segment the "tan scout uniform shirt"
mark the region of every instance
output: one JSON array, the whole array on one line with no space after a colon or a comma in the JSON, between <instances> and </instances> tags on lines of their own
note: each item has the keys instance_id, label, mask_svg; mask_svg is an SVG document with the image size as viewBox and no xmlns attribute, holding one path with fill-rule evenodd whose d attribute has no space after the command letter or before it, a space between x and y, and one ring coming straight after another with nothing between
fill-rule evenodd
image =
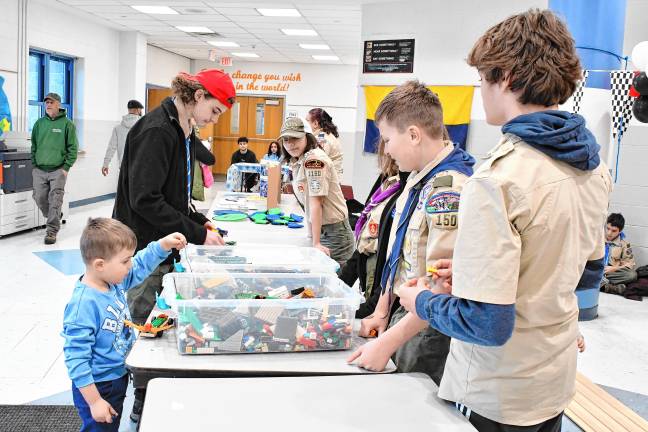
<instances>
[{"instance_id":1,"label":"tan scout uniform shirt","mask_svg":"<svg viewBox=\"0 0 648 432\"><path fill-rule=\"evenodd\" d=\"M556 416L566 408L574 393L576 367L578 326L578 308L575 290L587 261L604 257L604 228L611 185L611 180L604 162L592 171L583 171L554 160L508 133L464 186L459 213L460 224L453 260L453 296L493 304L515 304L515 324L512 338L501 347L485 347L453 339L439 392L441 398L463 404L484 417L502 423L523 426L535 425Z\"/></svg>"},{"instance_id":2,"label":"tan scout uniform shirt","mask_svg":"<svg viewBox=\"0 0 648 432\"><path fill-rule=\"evenodd\" d=\"M307 152L292 164L293 178L293 189L298 200L304 205L307 217L310 221L309 197L314 196L324 197L322 207L322 224L326 225L344 221L347 217L347 210L346 203L341 190L337 174L332 162L322 149L317 148Z\"/></svg>"},{"instance_id":3,"label":"tan scout uniform shirt","mask_svg":"<svg viewBox=\"0 0 648 432\"><path fill-rule=\"evenodd\" d=\"M633 270L636 264L630 243L620 238L620 236L608 243L609 245L609 253L608 262L604 265L617 266Z\"/></svg>"},{"instance_id":4,"label":"tan scout uniform shirt","mask_svg":"<svg viewBox=\"0 0 648 432\"><path fill-rule=\"evenodd\" d=\"M380 222L386 205L390 199L389 197L372 209L367 218L367 220L358 237L356 244L356 248L358 252L367 255L372 255L376 253L377 249L379 232L380 232ZM399 176L397 175L385 180L380 187L383 192L399 180Z\"/></svg>"},{"instance_id":5,"label":"tan scout uniform shirt","mask_svg":"<svg viewBox=\"0 0 648 432\"><path fill-rule=\"evenodd\" d=\"M322 147L324 151L329 157L333 163L334 167L337 172L339 181L341 182L343 178L343 155L340 142L338 138L331 134L325 134L325 138L322 143ZM318 136L318 133L315 133L315 136Z\"/></svg>"},{"instance_id":6,"label":"tan scout uniform shirt","mask_svg":"<svg viewBox=\"0 0 648 432\"><path fill-rule=\"evenodd\" d=\"M423 186L420 197L409 223L405 236L402 253L394 282L393 292L398 295L400 285L413 278L425 276L427 272L427 266L442 258L452 258L456 237L457 220L460 194L468 176L455 171L440 171ZM388 258L395 239L399 220L406 204L410 189L453 151L453 143L447 142L446 147L420 172L412 172L408 178L405 188L396 203L394 220L390 234Z\"/></svg>"}]
</instances>

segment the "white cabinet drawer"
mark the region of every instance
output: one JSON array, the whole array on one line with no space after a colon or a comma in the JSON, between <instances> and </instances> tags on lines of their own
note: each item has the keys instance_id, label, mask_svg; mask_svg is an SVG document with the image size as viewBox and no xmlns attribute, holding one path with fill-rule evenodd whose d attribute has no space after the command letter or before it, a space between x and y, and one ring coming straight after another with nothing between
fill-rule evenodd
<instances>
[{"instance_id":1,"label":"white cabinet drawer","mask_svg":"<svg viewBox=\"0 0 648 432\"><path fill-rule=\"evenodd\" d=\"M0 219L7 215L26 212L30 211L33 212L35 205L31 191L0 195Z\"/></svg>"},{"instance_id":2,"label":"white cabinet drawer","mask_svg":"<svg viewBox=\"0 0 648 432\"><path fill-rule=\"evenodd\" d=\"M30 212L21 213L5 216L0 219L0 235L5 235L13 233L19 231L33 228L35 219L33 211Z\"/></svg>"}]
</instances>

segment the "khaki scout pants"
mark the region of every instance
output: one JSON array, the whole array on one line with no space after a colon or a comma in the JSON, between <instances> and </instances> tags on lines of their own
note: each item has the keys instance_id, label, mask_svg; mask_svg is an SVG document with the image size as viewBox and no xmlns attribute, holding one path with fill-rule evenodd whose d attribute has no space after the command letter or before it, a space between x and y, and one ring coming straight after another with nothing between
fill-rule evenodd
<instances>
[{"instance_id":1,"label":"khaki scout pants","mask_svg":"<svg viewBox=\"0 0 648 432\"><path fill-rule=\"evenodd\" d=\"M323 246L329 248L331 258L338 262L341 268L352 255L355 247L355 240L347 219L343 221L332 224L322 225L321 230L321 236L320 241Z\"/></svg>"},{"instance_id":2,"label":"khaki scout pants","mask_svg":"<svg viewBox=\"0 0 648 432\"><path fill-rule=\"evenodd\" d=\"M67 178L62 168L49 172L34 167L32 171L33 183L33 198L44 217L47 218L46 227L47 233L57 234L60 228L61 220L61 211L64 194L64 190Z\"/></svg>"},{"instance_id":3,"label":"khaki scout pants","mask_svg":"<svg viewBox=\"0 0 648 432\"><path fill-rule=\"evenodd\" d=\"M420 332L397 350L392 359L401 373L418 372L424 373L431 377L438 386L442 378L447 356L449 352L450 338L429 326ZM401 306L393 313L389 326L390 328L397 324L408 312Z\"/></svg>"},{"instance_id":4,"label":"khaki scout pants","mask_svg":"<svg viewBox=\"0 0 648 432\"><path fill-rule=\"evenodd\" d=\"M160 294L162 290L162 277L168 273L172 272L173 268L173 264L160 264L143 282L127 291L127 300L133 323L141 324L145 323L150 313L155 305L156 297L156 293Z\"/></svg>"}]
</instances>

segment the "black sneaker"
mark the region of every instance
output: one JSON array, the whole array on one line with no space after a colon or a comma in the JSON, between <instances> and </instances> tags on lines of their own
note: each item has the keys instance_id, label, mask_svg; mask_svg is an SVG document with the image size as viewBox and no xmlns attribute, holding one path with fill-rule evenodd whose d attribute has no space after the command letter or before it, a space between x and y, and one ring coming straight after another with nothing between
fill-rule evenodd
<instances>
[{"instance_id":1,"label":"black sneaker","mask_svg":"<svg viewBox=\"0 0 648 432\"><path fill-rule=\"evenodd\" d=\"M135 398L130 416L130 420L135 423L138 423L141 417L141 416L143 409L143 401L139 400Z\"/></svg>"},{"instance_id":2,"label":"black sneaker","mask_svg":"<svg viewBox=\"0 0 648 432\"><path fill-rule=\"evenodd\" d=\"M44 239L44 243L47 245L51 245L56 243L56 233L47 232Z\"/></svg>"}]
</instances>

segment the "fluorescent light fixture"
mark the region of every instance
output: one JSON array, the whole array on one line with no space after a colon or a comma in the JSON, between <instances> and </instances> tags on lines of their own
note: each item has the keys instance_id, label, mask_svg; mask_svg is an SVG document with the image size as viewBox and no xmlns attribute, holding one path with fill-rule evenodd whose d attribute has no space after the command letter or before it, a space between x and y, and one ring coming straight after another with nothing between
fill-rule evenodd
<instances>
[{"instance_id":1,"label":"fluorescent light fixture","mask_svg":"<svg viewBox=\"0 0 648 432\"><path fill-rule=\"evenodd\" d=\"M289 8L291 9L282 9L260 8L255 9L263 16L278 17L301 17L301 15L297 9Z\"/></svg>"},{"instance_id":2,"label":"fluorescent light fixture","mask_svg":"<svg viewBox=\"0 0 648 432\"><path fill-rule=\"evenodd\" d=\"M182 31L189 33L214 33L214 31L209 29L209 28L202 26L176 26L176 28Z\"/></svg>"},{"instance_id":3,"label":"fluorescent light fixture","mask_svg":"<svg viewBox=\"0 0 648 432\"><path fill-rule=\"evenodd\" d=\"M208 41L208 44L218 47L239 47L240 45L235 42L230 41L226 41L212 40L213 41Z\"/></svg>"},{"instance_id":4,"label":"fluorescent light fixture","mask_svg":"<svg viewBox=\"0 0 648 432\"><path fill-rule=\"evenodd\" d=\"M153 6L137 5L133 5L132 8L140 12L148 14L161 14L159 15L165 14L169 15L174 14L178 14L178 12L171 8L167 6Z\"/></svg>"},{"instance_id":5,"label":"fluorescent light fixture","mask_svg":"<svg viewBox=\"0 0 648 432\"><path fill-rule=\"evenodd\" d=\"M257 58L260 56L256 54L248 52L232 52L231 54L238 57L253 58Z\"/></svg>"},{"instance_id":6,"label":"fluorescent light fixture","mask_svg":"<svg viewBox=\"0 0 648 432\"><path fill-rule=\"evenodd\" d=\"M316 31L311 29L281 29L281 30L285 35L292 36L316 36L318 35Z\"/></svg>"},{"instance_id":7,"label":"fluorescent light fixture","mask_svg":"<svg viewBox=\"0 0 648 432\"><path fill-rule=\"evenodd\" d=\"M301 44L300 42L299 46L304 49L313 50L330 50L329 46L325 44Z\"/></svg>"},{"instance_id":8,"label":"fluorescent light fixture","mask_svg":"<svg viewBox=\"0 0 648 432\"><path fill-rule=\"evenodd\" d=\"M312 58L316 60L335 61L339 60L339 57L334 55L312 55Z\"/></svg>"}]
</instances>

